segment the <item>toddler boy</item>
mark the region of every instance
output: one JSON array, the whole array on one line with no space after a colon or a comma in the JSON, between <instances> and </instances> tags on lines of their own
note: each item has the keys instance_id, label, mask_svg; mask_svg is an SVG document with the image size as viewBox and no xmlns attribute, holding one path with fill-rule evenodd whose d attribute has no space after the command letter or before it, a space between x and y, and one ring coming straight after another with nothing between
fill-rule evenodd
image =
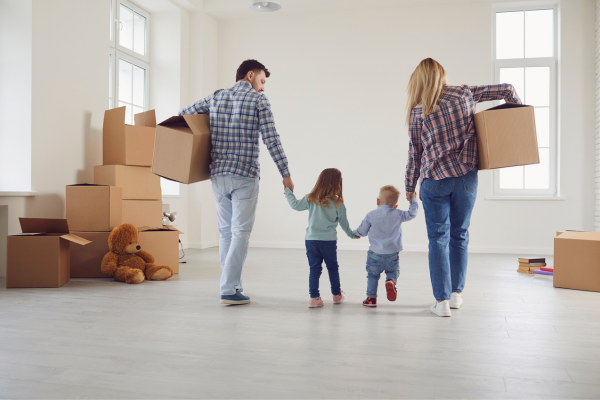
<instances>
[{"instance_id":1,"label":"toddler boy","mask_svg":"<svg viewBox=\"0 0 600 400\"><path fill-rule=\"evenodd\" d=\"M388 185L381 188L377 202L378 208L368 213L360 225L353 233L357 236L369 236L370 247L367 258L366 269L368 273L367 298L362 305L369 307L377 307L377 288L380 274L385 271L387 280L385 284L388 301L395 301L397 296L396 285L399 274L399 253L402 249L402 233L401 224L406 221L410 221L416 217L418 209L418 205L415 194L410 199L411 203L407 211L397 210L400 193L394 186Z\"/></svg>"}]
</instances>

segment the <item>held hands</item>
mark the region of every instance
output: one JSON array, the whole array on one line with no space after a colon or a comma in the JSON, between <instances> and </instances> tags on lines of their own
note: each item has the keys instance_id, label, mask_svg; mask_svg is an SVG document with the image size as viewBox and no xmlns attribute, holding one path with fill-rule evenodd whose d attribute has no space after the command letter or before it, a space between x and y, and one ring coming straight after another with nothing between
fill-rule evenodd
<instances>
[{"instance_id":1,"label":"held hands","mask_svg":"<svg viewBox=\"0 0 600 400\"><path fill-rule=\"evenodd\" d=\"M292 192L293 192L294 188L294 186L293 182L291 178L291 176L288 176L284 178L283 179L284 191L286 187L289 187Z\"/></svg>"},{"instance_id":2,"label":"held hands","mask_svg":"<svg viewBox=\"0 0 600 400\"><path fill-rule=\"evenodd\" d=\"M416 198L417 195L416 192L412 192L414 193L406 193L406 198L408 202L412 204L412 198Z\"/></svg>"}]
</instances>

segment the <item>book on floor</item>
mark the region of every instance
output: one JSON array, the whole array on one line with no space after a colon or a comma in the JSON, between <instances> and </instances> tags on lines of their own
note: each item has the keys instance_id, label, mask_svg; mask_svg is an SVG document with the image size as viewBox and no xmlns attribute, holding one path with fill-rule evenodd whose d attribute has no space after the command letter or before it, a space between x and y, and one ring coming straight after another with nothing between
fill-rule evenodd
<instances>
[{"instance_id":1,"label":"book on floor","mask_svg":"<svg viewBox=\"0 0 600 400\"><path fill-rule=\"evenodd\" d=\"M548 264L544 263L521 263L520 261L519 266L526 267L544 267Z\"/></svg>"},{"instance_id":2,"label":"book on floor","mask_svg":"<svg viewBox=\"0 0 600 400\"><path fill-rule=\"evenodd\" d=\"M553 272L549 271L538 270L534 270L533 273L533 274L544 275L553 275Z\"/></svg>"},{"instance_id":3,"label":"book on floor","mask_svg":"<svg viewBox=\"0 0 600 400\"><path fill-rule=\"evenodd\" d=\"M531 270L528 268L519 267L517 270L517 272L529 274L532 274Z\"/></svg>"},{"instance_id":4,"label":"book on floor","mask_svg":"<svg viewBox=\"0 0 600 400\"><path fill-rule=\"evenodd\" d=\"M519 263L545 263L545 258L543 257L519 257Z\"/></svg>"},{"instance_id":5,"label":"book on floor","mask_svg":"<svg viewBox=\"0 0 600 400\"><path fill-rule=\"evenodd\" d=\"M553 266L548 266L540 268L542 271L546 271L553 272L553 268L554 270Z\"/></svg>"}]
</instances>

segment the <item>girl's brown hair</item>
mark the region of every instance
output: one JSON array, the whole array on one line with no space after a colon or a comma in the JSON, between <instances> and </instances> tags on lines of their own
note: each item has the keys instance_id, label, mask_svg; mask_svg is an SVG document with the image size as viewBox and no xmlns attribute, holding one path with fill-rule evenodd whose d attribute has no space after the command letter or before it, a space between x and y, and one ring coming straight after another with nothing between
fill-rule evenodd
<instances>
[{"instance_id":1,"label":"girl's brown hair","mask_svg":"<svg viewBox=\"0 0 600 400\"><path fill-rule=\"evenodd\" d=\"M319 204L324 207L328 207L330 200L334 202L336 208L344 202L342 192L342 172L335 168L329 168L322 171L313 190L308 194L307 201L314 204Z\"/></svg>"},{"instance_id":2,"label":"girl's brown hair","mask_svg":"<svg viewBox=\"0 0 600 400\"><path fill-rule=\"evenodd\" d=\"M434 111L436 105L443 91L444 85L448 83L445 70L438 62L430 58L428 58L421 61L411 76L407 89L408 98L406 114L406 123L408 124L410 119L410 115L414 107L421 103L422 105L422 118L425 119L430 113Z\"/></svg>"}]
</instances>

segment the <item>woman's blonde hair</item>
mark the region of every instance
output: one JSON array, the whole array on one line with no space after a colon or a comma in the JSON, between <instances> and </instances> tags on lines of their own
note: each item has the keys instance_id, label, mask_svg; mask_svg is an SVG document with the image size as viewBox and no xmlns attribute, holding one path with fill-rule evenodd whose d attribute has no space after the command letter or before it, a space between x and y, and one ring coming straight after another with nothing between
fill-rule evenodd
<instances>
[{"instance_id":1,"label":"woman's blonde hair","mask_svg":"<svg viewBox=\"0 0 600 400\"><path fill-rule=\"evenodd\" d=\"M328 207L330 200L334 202L336 208L344 202L342 192L342 172L335 168L329 168L322 171L313 190L308 194L307 201L313 204L319 204L324 207Z\"/></svg>"},{"instance_id":2,"label":"woman's blonde hair","mask_svg":"<svg viewBox=\"0 0 600 400\"><path fill-rule=\"evenodd\" d=\"M415 106L422 103L422 115L423 119L433 111L443 91L443 87L447 82L446 74L444 68L436 61L431 58L428 58L421 61L411 76L407 88L408 99L407 106L406 123L409 123L411 112Z\"/></svg>"}]
</instances>

